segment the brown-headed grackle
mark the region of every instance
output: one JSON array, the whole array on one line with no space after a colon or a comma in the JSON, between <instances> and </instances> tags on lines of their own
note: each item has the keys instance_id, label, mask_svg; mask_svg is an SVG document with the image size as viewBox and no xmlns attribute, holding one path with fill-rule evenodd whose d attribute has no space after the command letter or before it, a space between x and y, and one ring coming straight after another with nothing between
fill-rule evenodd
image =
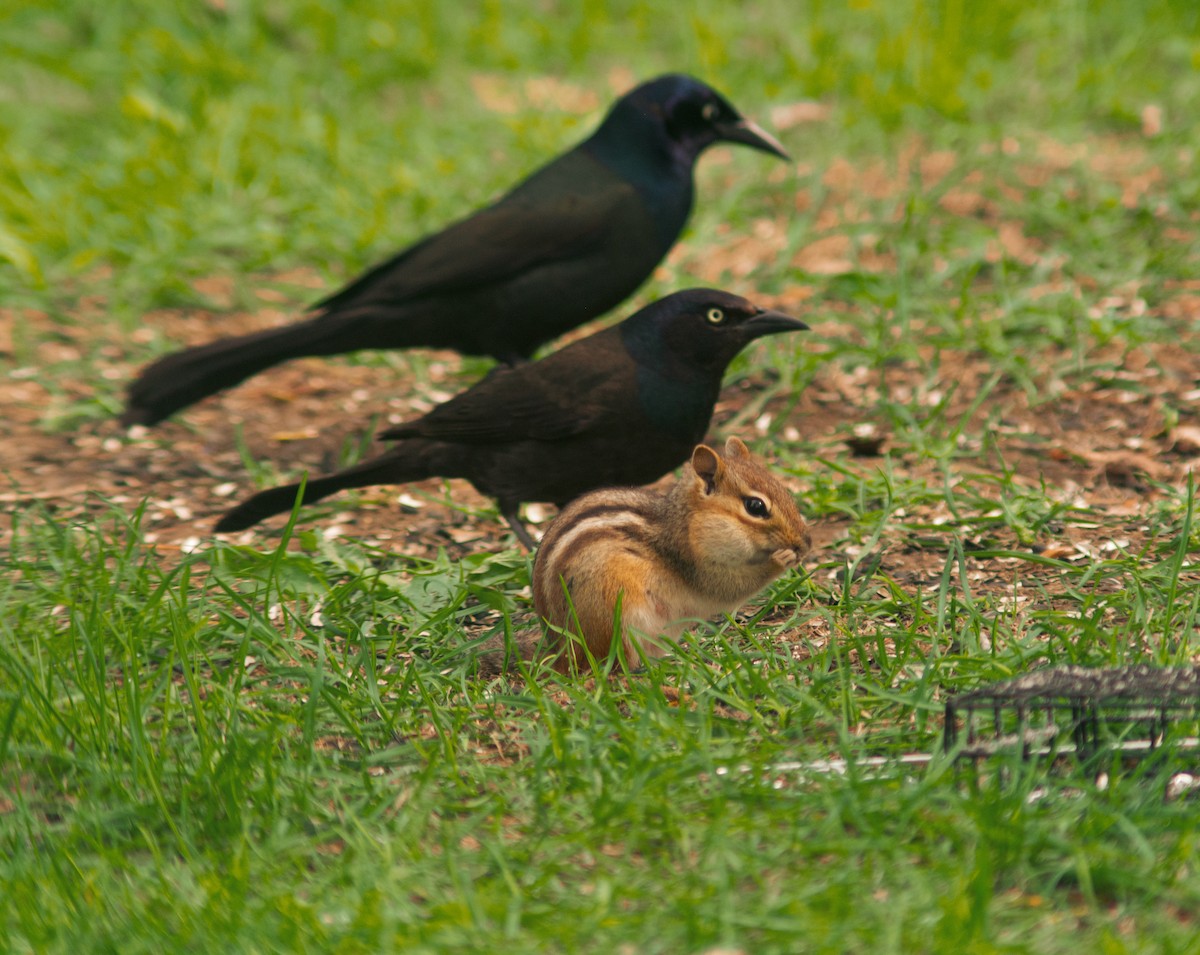
<instances>
[{"instance_id":1,"label":"brown-headed grackle","mask_svg":"<svg viewBox=\"0 0 1200 955\"><path fill-rule=\"evenodd\" d=\"M807 324L776 311L762 310L739 296L706 288L674 293L646 307L616 326L601 330L534 363L498 369L479 383L418 419L383 431L378 437L399 442L384 453L340 472L306 482L302 501L310 503L342 489L380 484L397 484L436 476L465 478L483 493L495 498L505 519L527 547L533 544L517 513L522 501L549 501L561 506L581 493L601 487L653 482L685 461L707 430L727 364L748 342L765 335L808 328ZM214 528L219 532L236 531L294 507L300 484L261 491L224 515Z\"/></svg>"},{"instance_id":2,"label":"brown-headed grackle","mask_svg":"<svg viewBox=\"0 0 1200 955\"><path fill-rule=\"evenodd\" d=\"M786 158L781 145L705 84L685 75L666 75L643 84L619 99L591 137L534 173L496 203L411 246L312 307L316 315L306 321L186 349L155 361L131 384L122 423L152 425L195 402L278 363L295 357L339 354L367 348L437 347L496 357L509 365L528 358L541 344L613 308L636 290L670 249L687 221L693 201L693 166L704 149L718 141L740 143Z\"/></svg>"}]
</instances>

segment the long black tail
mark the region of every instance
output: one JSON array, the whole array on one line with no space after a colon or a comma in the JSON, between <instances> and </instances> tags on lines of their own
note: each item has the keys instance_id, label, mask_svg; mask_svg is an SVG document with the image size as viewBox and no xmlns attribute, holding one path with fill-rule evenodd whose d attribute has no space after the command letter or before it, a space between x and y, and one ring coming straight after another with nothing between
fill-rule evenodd
<instances>
[{"instance_id":1,"label":"long black tail","mask_svg":"<svg viewBox=\"0 0 1200 955\"><path fill-rule=\"evenodd\" d=\"M388 341L382 340L380 322L371 315L318 316L295 324L216 341L170 354L147 367L129 387L127 405L121 419L122 424L154 425L179 410L279 363L296 357L340 354L365 348L400 347L419 343L403 341L408 322L402 320L386 321Z\"/></svg>"},{"instance_id":2,"label":"long black tail","mask_svg":"<svg viewBox=\"0 0 1200 955\"><path fill-rule=\"evenodd\" d=\"M383 484L400 484L429 477L432 473L421 455L402 454L403 445L393 448L381 455L334 474L309 480L305 486L302 504L311 504L341 490ZM229 532L243 530L270 516L291 511L299 494L300 482L262 491L228 511L213 528L217 532Z\"/></svg>"}]
</instances>

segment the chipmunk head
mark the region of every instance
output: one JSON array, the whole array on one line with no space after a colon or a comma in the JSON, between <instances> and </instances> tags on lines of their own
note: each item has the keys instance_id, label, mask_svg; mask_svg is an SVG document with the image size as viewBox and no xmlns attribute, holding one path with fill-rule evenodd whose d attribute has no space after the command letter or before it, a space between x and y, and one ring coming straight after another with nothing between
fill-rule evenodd
<instances>
[{"instance_id":1,"label":"chipmunk head","mask_svg":"<svg viewBox=\"0 0 1200 955\"><path fill-rule=\"evenodd\" d=\"M809 530L790 493L751 453L738 437L729 437L722 454L705 445L696 446L691 459L694 506L691 533L692 546L710 559L733 566L770 563L776 565L776 574L797 565L812 547Z\"/></svg>"}]
</instances>

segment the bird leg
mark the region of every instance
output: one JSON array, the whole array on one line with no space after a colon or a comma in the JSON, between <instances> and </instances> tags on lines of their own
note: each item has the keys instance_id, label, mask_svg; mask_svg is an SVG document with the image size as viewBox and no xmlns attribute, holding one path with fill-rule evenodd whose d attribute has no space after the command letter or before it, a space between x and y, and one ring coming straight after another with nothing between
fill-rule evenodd
<instances>
[{"instance_id":1,"label":"bird leg","mask_svg":"<svg viewBox=\"0 0 1200 955\"><path fill-rule=\"evenodd\" d=\"M535 551L536 543L521 520L517 508L502 510L502 515L516 536L528 551Z\"/></svg>"}]
</instances>

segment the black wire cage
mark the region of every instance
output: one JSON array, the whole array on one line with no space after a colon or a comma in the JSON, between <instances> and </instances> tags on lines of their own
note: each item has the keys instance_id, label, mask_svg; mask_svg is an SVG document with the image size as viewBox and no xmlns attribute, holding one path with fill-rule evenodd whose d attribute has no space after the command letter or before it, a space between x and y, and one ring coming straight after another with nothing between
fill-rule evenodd
<instances>
[{"instance_id":1,"label":"black wire cage","mask_svg":"<svg viewBox=\"0 0 1200 955\"><path fill-rule=\"evenodd\" d=\"M1100 669L1077 666L1043 669L950 698L945 705L944 750L960 759L979 759L1002 753L1019 753L1024 759L1073 755L1083 762L1108 751L1135 758L1168 746L1180 749L1197 748L1200 729L1200 668L1141 665Z\"/></svg>"}]
</instances>

